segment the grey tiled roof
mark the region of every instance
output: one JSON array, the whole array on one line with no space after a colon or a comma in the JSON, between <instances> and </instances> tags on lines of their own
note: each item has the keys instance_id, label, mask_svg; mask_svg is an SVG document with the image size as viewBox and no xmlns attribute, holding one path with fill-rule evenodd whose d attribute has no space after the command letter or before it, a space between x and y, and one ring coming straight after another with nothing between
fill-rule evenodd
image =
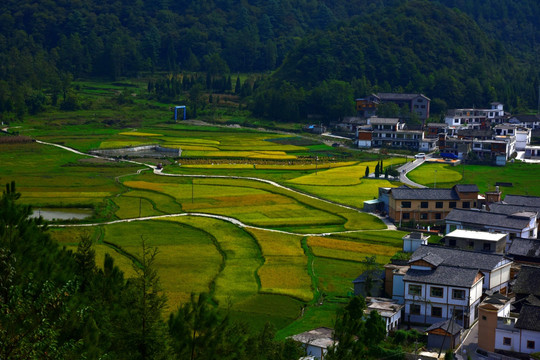
<instances>
[{"instance_id":1,"label":"grey tiled roof","mask_svg":"<svg viewBox=\"0 0 540 360\"><path fill-rule=\"evenodd\" d=\"M536 207L540 208L540 197L531 196L517 195L506 195L504 199L504 203L512 205L528 206L532 207Z\"/></svg>"},{"instance_id":2,"label":"grey tiled roof","mask_svg":"<svg viewBox=\"0 0 540 360\"><path fill-rule=\"evenodd\" d=\"M524 264L518 274L512 289L514 293L519 294L532 294L536 296L540 296L540 267L530 266L525 266Z\"/></svg>"},{"instance_id":3,"label":"grey tiled roof","mask_svg":"<svg viewBox=\"0 0 540 360\"><path fill-rule=\"evenodd\" d=\"M524 304L520 312L518 320L516 321L515 328L534 331L540 331L540 307L534 305L528 304Z\"/></svg>"},{"instance_id":4,"label":"grey tiled roof","mask_svg":"<svg viewBox=\"0 0 540 360\"><path fill-rule=\"evenodd\" d=\"M428 122L427 127L445 128L449 127L448 126L448 124L444 123L429 123Z\"/></svg>"},{"instance_id":5,"label":"grey tiled roof","mask_svg":"<svg viewBox=\"0 0 540 360\"><path fill-rule=\"evenodd\" d=\"M399 123L399 119L397 118L379 118L375 117L369 119L369 123L373 125L395 125Z\"/></svg>"},{"instance_id":6,"label":"grey tiled roof","mask_svg":"<svg viewBox=\"0 0 540 360\"><path fill-rule=\"evenodd\" d=\"M459 333L463 328L463 327L451 319L449 319L445 321L438 322L432 325L425 330L427 332L437 329L441 329L453 335L455 335Z\"/></svg>"},{"instance_id":7,"label":"grey tiled roof","mask_svg":"<svg viewBox=\"0 0 540 360\"><path fill-rule=\"evenodd\" d=\"M452 189L443 189L423 188L419 189L399 187L391 190L394 199L401 200L459 200L459 197L456 192Z\"/></svg>"},{"instance_id":8,"label":"grey tiled roof","mask_svg":"<svg viewBox=\"0 0 540 360\"><path fill-rule=\"evenodd\" d=\"M456 185L452 188L411 188L404 186L398 187L391 190L394 199L399 200L459 200L460 198L456 190L462 193L473 192L479 192L477 185L473 184L459 184L461 185Z\"/></svg>"},{"instance_id":9,"label":"grey tiled roof","mask_svg":"<svg viewBox=\"0 0 540 360\"><path fill-rule=\"evenodd\" d=\"M451 221L460 222L464 224L469 224L487 226L494 226L520 230L526 228L529 224L530 219L526 217L522 217L496 213L492 212L474 210L454 209L445 218L446 222Z\"/></svg>"},{"instance_id":10,"label":"grey tiled roof","mask_svg":"<svg viewBox=\"0 0 540 360\"><path fill-rule=\"evenodd\" d=\"M391 100L398 101L402 101L409 100L409 101L418 97L423 97L429 100L425 95L421 94L396 93L379 93L375 95L379 98L379 99L389 101L393 101Z\"/></svg>"},{"instance_id":11,"label":"grey tiled roof","mask_svg":"<svg viewBox=\"0 0 540 360\"><path fill-rule=\"evenodd\" d=\"M489 205L489 208L491 212L510 215L525 211L528 212L536 212L540 211L540 207L527 206L515 205L507 204L503 202L499 203L494 203Z\"/></svg>"},{"instance_id":12,"label":"grey tiled roof","mask_svg":"<svg viewBox=\"0 0 540 360\"><path fill-rule=\"evenodd\" d=\"M462 193L469 192L479 192L478 186L475 184L458 184L453 187L457 190L457 191Z\"/></svg>"},{"instance_id":13,"label":"grey tiled roof","mask_svg":"<svg viewBox=\"0 0 540 360\"><path fill-rule=\"evenodd\" d=\"M440 265L438 267L432 270L423 270L409 269L403 279L405 281L418 282L451 286L462 287L467 288L472 286L479 271L478 269L462 268L450 266Z\"/></svg>"},{"instance_id":14,"label":"grey tiled roof","mask_svg":"<svg viewBox=\"0 0 540 360\"><path fill-rule=\"evenodd\" d=\"M515 238L509 248L507 253L511 256L521 256L533 258L537 258L540 262L540 240L534 239L529 239Z\"/></svg>"},{"instance_id":15,"label":"grey tiled roof","mask_svg":"<svg viewBox=\"0 0 540 360\"><path fill-rule=\"evenodd\" d=\"M423 260L435 266L437 266L444 262L444 261L441 257L436 254L429 252L428 253L424 253L418 254L418 256L413 255L409 262L410 263L420 260Z\"/></svg>"},{"instance_id":16,"label":"grey tiled roof","mask_svg":"<svg viewBox=\"0 0 540 360\"><path fill-rule=\"evenodd\" d=\"M467 268L476 270L489 271L495 268L500 261L504 259L503 255L499 254L479 252L441 246L429 245L425 246L421 246L412 254L410 262L417 258L421 258L428 254L437 256L443 260L440 264L448 266L452 266L462 268Z\"/></svg>"},{"instance_id":17,"label":"grey tiled roof","mask_svg":"<svg viewBox=\"0 0 540 360\"><path fill-rule=\"evenodd\" d=\"M540 115L516 115L511 117L514 118L519 121L523 123L530 122L536 122L540 121Z\"/></svg>"}]
</instances>

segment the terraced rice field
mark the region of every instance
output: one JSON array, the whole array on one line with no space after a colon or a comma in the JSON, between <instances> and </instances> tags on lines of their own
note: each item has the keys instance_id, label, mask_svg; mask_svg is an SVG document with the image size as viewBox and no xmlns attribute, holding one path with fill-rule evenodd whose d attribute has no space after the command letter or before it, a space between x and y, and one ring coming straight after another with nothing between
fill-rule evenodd
<instances>
[{"instance_id":1,"label":"terraced rice field","mask_svg":"<svg viewBox=\"0 0 540 360\"><path fill-rule=\"evenodd\" d=\"M88 203L98 207L106 202L117 220L169 214L201 213L226 216L248 225L245 229L227 221L197 216L178 216L161 219L97 225L92 228L77 229L73 228L51 229L52 236L69 250L75 251L81 233L88 230L94 240L97 264L101 268L108 252L127 277L133 276L141 248L141 238L159 249L156 265L171 311L187 300L192 292L210 292L214 300L234 318L245 320L260 328L267 320L284 329L283 334L320 324L331 326L335 305L309 308L300 320L300 308L319 300L320 293L332 297L346 295L366 256L374 254L381 263L398 249L395 235L385 231L307 237L303 235L352 230L384 229L385 225L375 217L344 206L303 194L307 193L358 208L363 200L375 197L379 186L397 186L387 180L363 180L366 165L374 169L376 162L332 161L309 163L296 157L330 149L324 145L294 145L281 140L283 135L216 129L187 131L184 125L125 131L97 131L80 138L59 130L47 138L84 150L92 148L112 148L152 143L183 149L183 155L204 159L199 163L166 166L164 172L217 173L221 175L238 174L275 180L300 192L259 181L237 178L168 177L155 175L148 171L137 174L141 166L93 160L55 148L35 144L0 153L0 181L9 182L13 174L26 202L43 205L52 205ZM388 159L385 166L403 160Z\"/></svg>"}]
</instances>

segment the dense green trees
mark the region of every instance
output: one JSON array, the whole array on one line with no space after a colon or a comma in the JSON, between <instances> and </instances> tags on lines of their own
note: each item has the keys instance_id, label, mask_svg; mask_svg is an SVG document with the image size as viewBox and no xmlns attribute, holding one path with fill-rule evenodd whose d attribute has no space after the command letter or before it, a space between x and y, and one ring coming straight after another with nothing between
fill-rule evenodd
<instances>
[{"instance_id":1,"label":"dense green trees","mask_svg":"<svg viewBox=\"0 0 540 360\"><path fill-rule=\"evenodd\" d=\"M9 119L22 118L25 114L39 112L47 102L55 106L62 91L62 109L76 109L79 105L75 95L67 97L60 84L70 74L75 78L96 76L113 78L163 70L171 72L199 71L208 72L213 79L226 76L230 72L260 72L271 70L285 62L270 85L260 89L269 92L255 98L253 103L260 105L262 96L289 111L290 105L278 92L286 81L295 89L289 91L302 103L283 119L288 121L314 113L332 118L340 117L349 106L334 99L320 109L311 108L315 97L328 90L332 81L344 81L353 87L353 96L362 96L372 91L394 91L423 92L434 100L434 110L444 109L443 103L449 106L484 106L495 99L511 107L522 105L533 109L536 105L539 79L540 40L538 36L540 7L537 1L440 0L435 2L425 0L337 1L274 0L265 2L245 1L241 3L221 0L195 1L137 1L127 4L119 0L107 2L93 0L72 3L29 0L7 0L0 3L0 114ZM269 106L257 114L282 119L282 111ZM339 87L340 94L345 95L350 90Z\"/></svg>"},{"instance_id":2,"label":"dense green trees","mask_svg":"<svg viewBox=\"0 0 540 360\"><path fill-rule=\"evenodd\" d=\"M208 295L192 296L192 300L183 306L165 322L163 310L165 301L153 263L158 250L149 246L144 238L141 242L141 252L133 266L137 275L127 280L107 253L102 268L96 266L91 237L84 235L80 239L77 251L73 253L60 249L46 233L41 220L29 218L30 207L17 204L19 196L13 183L7 185L0 200L0 359L63 359L74 358L97 359L101 358L124 359L285 359L299 358L303 352L299 345L290 341L274 341L275 331L269 324L259 332L254 332L245 325L230 322L223 310L219 310Z\"/></svg>"}]
</instances>

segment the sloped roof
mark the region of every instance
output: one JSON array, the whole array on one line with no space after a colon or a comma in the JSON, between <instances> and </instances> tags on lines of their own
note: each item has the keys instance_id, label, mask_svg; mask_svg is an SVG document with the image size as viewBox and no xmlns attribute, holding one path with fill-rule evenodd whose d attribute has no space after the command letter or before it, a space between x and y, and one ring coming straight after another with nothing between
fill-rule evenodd
<instances>
[{"instance_id":1,"label":"sloped roof","mask_svg":"<svg viewBox=\"0 0 540 360\"><path fill-rule=\"evenodd\" d=\"M441 265L436 268L431 270L425 270L409 269L403 279L405 281L419 282L449 286L453 286L467 288L471 287L475 282L476 276L480 273L478 269L463 268Z\"/></svg>"},{"instance_id":2,"label":"sloped roof","mask_svg":"<svg viewBox=\"0 0 540 360\"><path fill-rule=\"evenodd\" d=\"M460 209L454 208L445 218L446 221L453 221L468 224L487 226L494 226L520 230L525 228L529 225L530 217L515 216L484 211Z\"/></svg>"},{"instance_id":3,"label":"sloped roof","mask_svg":"<svg viewBox=\"0 0 540 360\"><path fill-rule=\"evenodd\" d=\"M513 118L511 119L515 119L523 123L532 122L536 122L540 121L540 115L515 115L511 117Z\"/></svg>"},{"instance_id":4,"label":"sloped roof","mask_svg":"<svg viewBox=\"0 0 540 360\"><path fill-rule=\"evenodd\" d=\"M540 296L540 267L523 265L519 273L518 274L512 289L514 293L519 294L531 294L536 296Z\"/></svg>"},{"instance_id":5,"label":"sloped roof","mask_svg":"<svg viewBox=\"0 0 540 360\"><path fill-rule=\"evenodd\" d=\"M540 208L540 197L533 196L517 195L506 195L503 202L504 203L512 205L535 207Z\"/></svg>"},{"instance_id":6,"label":"sloped roof","mask_svg":"<svg viewBox=\"0 0 540 360\"><path fill-rule=\"evenodd\" d=\"M369 119L369 124L374 125L395 125L399 123L399 119L397 118L383 118L373 117Z\"/></svg>"},{"instance_id":7,"label":"sloped roof","mask_svg":"<svg viewBox=\"0 0 540 360\"><path fill-rule=\"evenodd\" d=\"M417 261L422 260L432 265L436 266L440 265L444 261L441 257L436 254L429 252L427 253L422 253L415 256L416 253L412 256L409 262L409 263L413 263Z\"/></svg>"},{"instance_id":8,"label":"sloped roof","mask_svg":"<svg viewBox=\"0 0 540 360\"><path fill-rule=\"evenodd\" d=\"M479 192L478 186L475 184L458 184L454 186L455 190L461 193L474 192L476 193Z\"/></svg>"},{"instance_id":9,"label":"sloped roof","mask_svg":"<svg viewBox=\"0 0 540 360\"><path fill-rule=\"evenodd\" d=\"M497 305L504 305L511 299L499 293L496 293L486 297L486 299L482 302L485 303Z\"/></svg>"},{"instance_id":10,"label":"sloped roof","mask_svg":"<svg viewBox=\"0 0 540 360\"><path fill-rule=\"evenodd\" d=\"M446 332L452 334L450 335L455 335L459 333L463 328L463 327L452 319L448 319L448 320L435 323L426 329L426 332L429 332L433 330L440 329L444 330Z\"/></svg>"},{"instance_id":11,"label":"sloped roof","mask_svg":"<svg viewBox=\"0 0 540 360\"><path fill-rule=\"evenodd\" d=\"M329 328L323 327L322 327L308 331L292 336L293 340L300 342L304 344L308 344L320 347L325 349L337 343L333 338L334 330Z\"/></svg>"},{"instance_id":12,"label":"sloped roof","mask_svg":"<svg viewBox=\"0 0 540 360\"><path fill-rule=\"evenodd\" d=\"M428 245L426 246L421 246L412 254L410 262L414 261L415 258L421 258L427 254L434 255L443 260L440 264L463 268L467 268L476 270L489 271L493 269L504 259L504 255L492 253L479 252L433 245Z\"/></svg>"},{"instance_id":13,"label":"sloped roof","mask_svg":"<svg viewBox=\"0 0 540 360\"><path fill-rule=\"evenodd\" d=\"M378 93L373 95L377 96L380 100L387 101L409 101L414 99L418 97L423 97L429 100L431 100L422 94L400 93Z\"/></svg>"},{"instance_id":14,"label":"sloped roof","mask_svg":"<svg viewBox=\"0 0 540 360\"><path fill-rule=\"evenodd\" d=\"M428 122L427 127L442 128L447 128L448 126L448 124L444 123L429 123Z\"/></svg>"},{"instance_id":15,"label":"sloped roof","mask_svg":"<svg viewBox=\"0 0 540 360\"><path fill-rule=\"evenodd\" d=\"M507 204L503 202L493 203L488 206L491 212L510 215L522 212L524 211L529 212L536 212L540 211L540 207L527 206Z\"/></svg>"},{"instance_id":16,"label":"sloped roof","mask_svg":"<svg viewBox=\"0 0 540 360\"><path fill-rule=\"evenodd\" d=\"M515 328L534 331L540 331L540 307L535 305L527 304L523 304L518 319L515 324Z\"/></svg>"},{"instance_id":17,"label":"sloped roof","mask_svg":"<svg viewBox=\"0 0 540 360\"><path fill-rule=\"evenodd\" d=\"M539 259L537 260L540 261L540 240L535 239L531 239L515 238L509 248L507 253L511 256L520 256Z\"/></svg>"},{"instance_id":18,"label":"sloped roof","mask_svg":"<svg viewBox=\"0 0 540 360\"><path fill-rule=\"evenodd\" d=\"M450 188L412 188L405 186L401 186L390 190L395 200L459 200L460 198L458 193L465 193L478 192L479 190L476 184L460 184Z\"/></svg>"}]
</instances>

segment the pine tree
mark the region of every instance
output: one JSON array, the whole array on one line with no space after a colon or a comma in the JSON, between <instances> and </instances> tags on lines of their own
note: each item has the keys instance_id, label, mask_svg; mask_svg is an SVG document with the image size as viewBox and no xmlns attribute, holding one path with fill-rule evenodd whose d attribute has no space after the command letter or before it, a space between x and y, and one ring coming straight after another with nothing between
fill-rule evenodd
<instances>
[{"instance_id":1,"label":"pine tree","mask_svg":"<svg viewBox=\"0 0 540 360\"><path fill-rule=\"evenodd\" d=\"M379 178L380 173L379 168L379 164L378 162L375 168L375 177L378 178Z\"/></svg>"},{"instance_id":2,"label":"pine tree","mask_svg":"<svg viewBox=\"0 0 540 360\"><path fill-rule=\"evenodd\" d=\"M139 263L133 265L136 275L129 283L130 300L128 304L132 320L125 332L125 339L128 346L132 352L131 357L141 359L163 359L167 358L169 348L166 333L166 326L162 319L163 312L166 302L166 297L163 295L162 290L155 266L156 257L158 253L158 249L149 247L145 238L141 236L141 253L139 257Z\"/></svg>"},{"instance_id":3,"label":"pine tree","mask_svg":"<svg viewBox=\"0 0 540 360\"><path fill-rule=\"evenodd\" d=\"M366 166L365 173L365 177L368 178L369 176L369 166Z\"/></svg>"},{"instance_id":4,"label":"pine tree","mask_svg":"<svg viewBox=\"0 0 540 360\"><path fill-rule=\"evenodd\" d=\"M234 92L237 95L239 95L241 91L241 86L240 77L238 76L237 78L235 87Z\"/></svg>"}]
</instances>

